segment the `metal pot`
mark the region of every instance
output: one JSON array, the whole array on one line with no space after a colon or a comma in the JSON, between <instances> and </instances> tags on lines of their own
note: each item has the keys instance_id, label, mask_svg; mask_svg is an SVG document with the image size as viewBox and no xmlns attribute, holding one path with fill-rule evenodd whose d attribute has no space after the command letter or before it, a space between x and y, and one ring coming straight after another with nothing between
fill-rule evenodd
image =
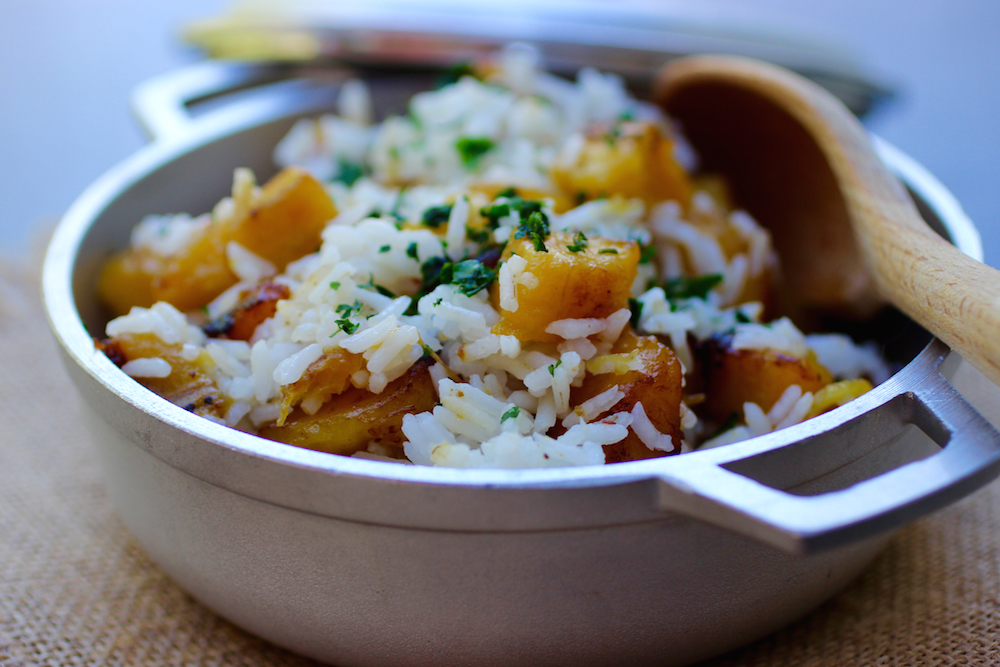
<instances>
[{"instance_id":1,"label":"metal pot","mask_svg":"<svg viewBox=\"0 0 1000 667\"><path fill-rule=\"evenodd\" d=\"M247 85L284 71L204 66L154 82L137 99L156 141L102 177L71 207L52 240L43 270L47 314L72 379L90 408L87 422L104 467L109 491L125 522L155 562L204 604L243 628L299 653L341 665L685 664L738 647L787 624L838 592L868 564L896 528L980 488L1000 472L1000 436L944 379L959 359L914 326L903 338L924 348L892 378L862 397L821 417L763 437L681 456L581 469L497 471L435 469L348 458L285 446L203 420L144 389L93 348L91 333L100 335L106 318L95 300L95 274L108 253L126 244L130 228L146 213L208 210L227 189L234 167L249 166L262 176L271 173L270 150L295 120L329 106L334 90L293 82L265 88L192 119L183 103ZM879 142L882 157L909 187L928 221L968 254L981 259L978 236L958 205L937 181L899 151ZM377 78L372 85L381 102L409 93L413 82Z\"/></svg>"}]
</instances>

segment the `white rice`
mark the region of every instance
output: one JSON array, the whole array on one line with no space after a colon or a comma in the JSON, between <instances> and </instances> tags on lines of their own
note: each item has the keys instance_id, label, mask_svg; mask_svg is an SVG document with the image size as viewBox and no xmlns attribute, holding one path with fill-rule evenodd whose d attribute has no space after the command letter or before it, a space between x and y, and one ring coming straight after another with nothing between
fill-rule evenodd
<instances>
[{"instance_id":1,"label":"white rice","mask_svg":"<svg viewBox=\"0 0 1000 667\"><path fill-rule=\"evenodd\" d=\"M249 288L266 278L288 287L291 295L278 303L276 315L257 328L250 342L208 339L199 327L167 303L134 310L108 324L107 335L150 334L180 349L184 360L211 359L212 377L230 404L222 419L229 425L251 431L280 417L286 390L327 355L340 351L362 356L365 368L351 374L350 384L379 394L430 350L441 361L428 367L440 403L432 410L402 418L403 452L413 464L458 467L541 467L603 464L603 446L621 442L632 431L651 452L676 453L672 437L657 430L642 404L604 418L626 395L618 385L574 406L572 396L587 376L642 370L642 359L609 353L632 319L639 334L657 336L672 347L687 374L695 369L695 346L715 336L732 335L732 348L772 350L799 357L813 350L835 376L884 378L889 371L876 352L838 335L805 337L788 319L762 323L762 304L735 304L749 283L776 265L770 234L743 211L729 213L728 222L747 250L728 257L720 243L672 200L648 207L639 199L599 198L555 215L552 198L542 204L552 230L637 242L654 250L655 261L640 265L631 292L640 313L623 308L604 318L568 318L548 322L544 331L561 339L558 343L532 343L493 330L502 318L486 289L467 295L456 284L440 284L423 296L410 298L423 279L422 266L434 257L458 263L478 255L480 229L470 229L482 206L513 203L507 196L492 200L470 184L501 184L553 192L552 168L579 164L593 122L612 124L625 117L671 126L658 109L630 98L620 78L585 68L574 83L537 70L538 54L527 46L504 50L497 68L485 82L467 76L453 85L413 97L408 114L373 125L371 94L361 80L346 81L339 94L338 114L298 122L274 150L277 164L303 166L321 180L340 179L327 186L339 212L323 231L321 248L281 270L233 241L226 246L226 260L239 282L208 304L206 316L214 321L232 311ZM714 446L788 427L805 418L813 396L790 387L767 413L751 402L744 406L743 423L702 445ZM146 218L132 234L132 247L163 256L178 252L200 237L210 218L179 215ZM513 254L498 265L496 296L500 311L518 312L519 299L542 284L525 259ZM245 215L259 203L260 191L251 171L236 169L232 193L213 209L216 219ZM658 282L691 274L721 276L704 297L668 295ZM135 378L168 377L172 369L162 357L129 361L124 370ZM521 221L515 210L497 220L491 241L506 242ZM682 404L679 417L687 448L702 428L694 412ZM675 157L691 170L698 158L679 134L674 141ZM697 192L691 205L705 215L721 215L709 194ZM450 206L439 230L422 224L425 211ZM388 452L381 443L369 443L362 455L379 458ZM322 399L314 396L300 405L308 415L320 410ZM471 142L479 153L461 154L458 143ZM557 422L566 430L558 438L545 435Z\"/></svg>"},{"instance_id":2,"label":"white rice","mask_svg":"<svg viewBox=\"0 0 1000 667\"><path fill-rule=\"evenodd\" d=\"M140 358L129 361L122 366L122 370L131 377L136 378L166 378L171 374L172 368L167 360L157 357L152 357L148 358Z\"/></svg>"}]
</instances>

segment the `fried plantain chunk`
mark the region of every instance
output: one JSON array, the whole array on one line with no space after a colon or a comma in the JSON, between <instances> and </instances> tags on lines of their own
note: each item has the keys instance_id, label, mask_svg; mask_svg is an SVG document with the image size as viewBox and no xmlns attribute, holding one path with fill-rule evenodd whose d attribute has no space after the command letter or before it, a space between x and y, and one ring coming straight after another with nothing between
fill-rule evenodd
<instances>
[{"instance_id":1,"label":"fried plantain chunk","mask_svg":"<svg viewBox=\"0 0 1000 667\"><path fill-rule=\"evenodd\" d=\"M272 425L261 428L258 435L269 439L309 449L345 455L350 455L365 449L369 443L376 441L386 448L398 450L401 456L405 437L401 429L404 414L431 411L437 402L433 381L428 371L430 363L425 359L417 362L402 376L390 383L381 394L373 394L366 388L351 387L324 403L315 414L308 414L300 407L294 410L282 426Z\"/></svg>"},{"instance_id":2,"label":"fried plantain chunk","mask_svg":"<svg viewBox=\"0 0 1000 667\"><path fill-rule=\"evenodd\" d=\"M611 463L657 457L679 452L682 438L681 419L682 380L681 365L672 350L652 336L639 337L628 328L616 342L610 354L594 358L588 365L588 369L610 371L597 374L591 372L586 375L581 386L571 391L571 404L578 405L616 386L625 395L619 402L597 417L597 421L614 413L631 411L637 403L641 402L646 415L659 432L671 437L674 447L673 451L652 450L643 443L631 428L625 440L604 447L606 462Z\"/></svg>"},{"instance_id":3,"label":"fried plantain chunk","mask_svg":"<svg viewBox=\"0 0 1000 667\"><path fill-rule=\"evenodd\" d=\"M500 321L494 328L494 333L513 335L524 341L559 342L562 338L545 330L551 322L563 319L604 318L627 306L631 287L636 278L640 251L638 243L596 237L585 241L570 231L551 232L544 240L545 251L537 251L529 238L512 239L505 249L503 259L508 260L515 254L527 261L522 273L530 273L533 278L516 284L517 310L506 309L500 298L499 286L494 284L491 296L501 315Z\"/></svg>"}]
</instances>

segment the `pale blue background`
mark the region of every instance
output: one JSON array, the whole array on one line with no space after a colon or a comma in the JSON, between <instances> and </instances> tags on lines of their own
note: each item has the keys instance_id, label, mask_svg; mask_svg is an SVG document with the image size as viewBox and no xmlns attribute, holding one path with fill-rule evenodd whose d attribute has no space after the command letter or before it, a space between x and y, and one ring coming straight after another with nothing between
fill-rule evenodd
<instances>
[{"instance_id":1,"label":"pale blue background","mask_svg":"<svg viewBox=\"0 0 1000 667\"><path fill-rule=\"evenodd\" d=\"M129 114L128 97L133 86L147 78L194 61L198 56L181 47L175 31L184 20L213 13L226 4L217 0L149 3L120 0L0 0L0 185L0 254L19 255L27 252L33 230L51 224L93 179L144 144L145 138ZM996 164L1000 151L1000 4L995 0L942 1L854 0L823 2L787 0L748 0L744 2L698 3L730 19L745 16L824 34L854 50L872 73L899 89L900 97L872 117L869 126L923 163L955 193L982 232L988 262L1000 267L1000 198Z\"/></svg>"}]
</instances>

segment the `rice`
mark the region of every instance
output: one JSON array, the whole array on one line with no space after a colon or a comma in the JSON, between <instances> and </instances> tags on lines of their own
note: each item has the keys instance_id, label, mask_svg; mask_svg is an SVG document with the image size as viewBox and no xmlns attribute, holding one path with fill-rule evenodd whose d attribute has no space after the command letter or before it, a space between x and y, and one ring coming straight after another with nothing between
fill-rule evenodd
<instances>
[{"instance_id":1,"label":"rice","mask_svg":"<svg viewBox=\"0 0 1000 667\"><path fill-rule=\"evenodd\" d=\"M700 357L711 344L733 351L774 352L800 359L815 357L839 379L887 377L888 369L876 352L841 335L804 336L787 317L765 322L763 303L739 301L773 279L777 265L770 234L744 211L731 211L708 191L692 186L690 200L588 190L596 136L613 146L660 137L680 168L695 170L698 156L660 110L630 97L621 79L586 68L572 82L538 70L536 51L516 45L500 53L492 69L412 98L408 115L373 124L372 97L363 81L346 81L337 102L338 114L299 121L273 151L278 166L301 166L322 181L337 211L321 230L318 248L290 261L268 259L269 250L229 239L224 246L226 268L236 280L197 311L185 313L162 301L110 321L107 336L158 340L178 354L129 359L122 369L138 379L170 378L187 363L219 389L218 409L204 415L246 431L274 432L288 419L322 419L327 401L339 391L361 391L391 402L410 383L427 382L434 404L392 417L397 425L353 447L358 456L436 466L516 468L603 464L609 456L627 456L632 446L659 455L732 442L798 424L811 412L813 394L793 384L769 405L745 402L735 426L709 438L719 424L699 419L698 401L685 384L700 372ZM235 225L264 201L252 172L238 168L231 193L207 216L149 216L132 232L132 251L168 259L193 247L219 220ZM610 241L640 257L616 302L584 316L557 316L567 304L603 298L567 289L539 305L557 268ZM288 290L245 340L230 340L211 334L213 324L235 318L246 299L264 283ZM543 319L536 333L526 337L512 322L525 311ZM504 249L528 239L549 264ZM578 278L581 291L621 276ZM667 420L660 399L684 395ZM678 387L659 386L674 368ZM566 249L547 248L558 233ZM578 178L579 191L563 183Z\"/></svg>"}]
</instances>

